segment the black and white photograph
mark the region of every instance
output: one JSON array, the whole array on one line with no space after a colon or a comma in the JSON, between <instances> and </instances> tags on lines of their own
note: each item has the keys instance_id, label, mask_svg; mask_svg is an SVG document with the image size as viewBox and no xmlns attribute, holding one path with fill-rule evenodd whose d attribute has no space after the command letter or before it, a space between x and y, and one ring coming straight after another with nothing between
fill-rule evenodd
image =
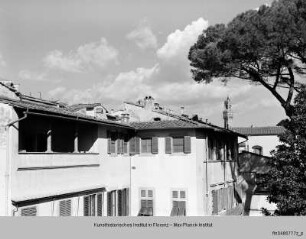
<instances>
[{"instance_id":1,"label":"black and white photograph","mask_svg":"<svg viewBox=\"0 0 306 239\"><path fill-rule=\"evenodd\" d=\"M156 227L213 227L214 219L228 220L254 218L261 220L280 218L303 218L306 214L306 0L67 0L0 0L0 215L4 218L23 218L72 217L76 219L82 217L95 220L94 227L102 227L103 218L115 218L126 225L134 218L144 223L131 226ZM287 236L303 238L306 232L291 227L283 230L293 230ZM183 218L205 219L206 223L180 224ZM267 237L282 235L271 229ZM158 218L162 218L167 224L158 224Z\"/></svg>"}]
</instances>

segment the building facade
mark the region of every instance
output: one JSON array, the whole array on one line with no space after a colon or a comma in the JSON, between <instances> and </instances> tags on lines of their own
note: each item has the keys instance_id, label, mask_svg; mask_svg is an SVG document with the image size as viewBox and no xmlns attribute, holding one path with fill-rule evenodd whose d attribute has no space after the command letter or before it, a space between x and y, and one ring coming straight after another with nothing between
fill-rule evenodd
<instances>
[{"instance_id":1,"label":"building facade","mask_svg":"<svg viewBox=\"0 0 306 239\"><path fill-rule=\"evenodd\" d=\"M237 171L238 133L202 122L174 115L160 113L151 119L130 122L126 114L116 117L100 105L71 107L67 105L26 96L17 91L12 84L0 83L0 94L0 215L13 216L189 216L220 215L232 212L241 204L241 193L237 184ZM167 120L161 116L166 114Z\"/></svg>"}]
</instances>

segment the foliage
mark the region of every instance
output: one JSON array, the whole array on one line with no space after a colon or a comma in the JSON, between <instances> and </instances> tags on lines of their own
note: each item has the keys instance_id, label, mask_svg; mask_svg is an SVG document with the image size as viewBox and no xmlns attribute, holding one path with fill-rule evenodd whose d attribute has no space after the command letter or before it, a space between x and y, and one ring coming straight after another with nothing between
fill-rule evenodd
<instances>
[{"instance_id":1,"label":"foliage","mask_svg":"<svg viewBox=\"0 0 306 239\"><path fill-rule=\"evenodd\" d=\"M270 91L273 95L281 104L285 111L287 116L291 117L293 108L292 105L292 100L294 92L299 90L300 84L297 80L297 75L302 75L306 74L306 0L280 0L273 2L271 6L262 6L257 10L250 10L241 14L236 17L226 26L223 24L217 24L206 29L199 37L197 41L190 49L188 57L191 63L193 77L195 81L209 83L215 78L222 78L226 80L230 77L234 77L249 81L256 84L260 84ZM286 91L286 96L279 92L281 87Z\"/></svg>"},{"instance_id":2,"label":"foliage","mask_svg":"<svg viewBox=\"0 0 306 239\"><path fill-rule=\"evenodd\" d=\"M277 209L273 215L306 215L306 89L304 86L300 92L296 97L294 101L294 110L290 120L281 121L286 130L284 134L280 136L280 141L282 142L273 153L273 157L269 165L271 169L264 180L270 190L268 197L268 201L271 202L276 203Z\"/></svg>"}]
</instances>

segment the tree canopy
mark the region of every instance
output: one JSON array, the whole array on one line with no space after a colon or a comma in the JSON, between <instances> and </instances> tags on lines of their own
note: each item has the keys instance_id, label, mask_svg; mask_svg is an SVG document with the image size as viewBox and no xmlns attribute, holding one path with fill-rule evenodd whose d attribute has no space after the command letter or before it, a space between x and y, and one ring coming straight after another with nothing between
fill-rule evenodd
<instances>
[{"instance_id":1,"label":"tree canopy","mask_svg":"<svg viewBox=\"0 0 306 239\"><path fill-rule=\"evenodd\" d=\"M306 215L306 88L302 88L301 92L296 97L294 101L294 108L291 119L282 121L281 123L286 129L284 134L280 136L280 141L283 143L277 147L276 151L273 152L273 156L269 164L270 168L269 174L264 177L263 181L269 189L268 200L270 202L276 203L277 209L274 213L274 215ZM267 210L263 211L268 214Z\"/></svg>"},{"instance_id":2,"label":"tree canopy","mask_svg":"<svg viewBox=\"0 0 306 239\"><path fill-rule=\"evenodd\" d=\"M287 116L291 117L293 113L292 99L295 91L299 91L301 84L297 79L297 75L302 75L306 74L306 0L280 0L274 2L269 6L263 5L257 10L249 10L235 17L227 26L223 24L219 24L209 27L199 36L197 41L190 49L188 57L191 63L193 77L195 81L209 83L216 78L230 79L228 77L234 77L260 84L272 93L275 98L279 101L286 112ZM280 88L284 88L287 94L280 93Z\"/></svg>"}]
</instances>

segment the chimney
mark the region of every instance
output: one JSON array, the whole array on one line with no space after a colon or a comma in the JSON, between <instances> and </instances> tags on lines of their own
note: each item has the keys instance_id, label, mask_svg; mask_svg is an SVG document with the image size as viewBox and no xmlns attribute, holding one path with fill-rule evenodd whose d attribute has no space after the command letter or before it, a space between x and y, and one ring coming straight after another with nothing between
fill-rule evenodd
<instances>
[{"instance_id":1,"label":"chimney","mask_svg":"<svg viewBox=\"0 0 306 239\"><path fill-rule=\"evenodd\" d=\"M224 109L223 114L224 124L224 128L229 129L231 127L233 118L233 113L231 107L232 107L230 98L228 96L227 98L224 102Z\"/></svg>"},{"instance_id":2,"label":"chimney","mask_svg":"<svg viewBox=\"0 0 306 239\"><path fill-rule=\"evenodd\" d=\"M153 105L154 99L152 96L146 96L144 99L144 108L147 109L151 109L149 110L153 109Z\"/></svg>"},{"instance_id":3,"label":"chimney","mask_svg":"<svg viewBox=\"0 0 306 239\"><path fill-rule=\"evenodd\" d=\"M125 113L121 114L121 122L124 123L129 123L129 120L130 118L128 113Z\"/></svg>"},{"instance_id":4,"label":"chimney","mask_svg":"<svg viewBox=\"0 0 306 239\"><path fill-rule=\"evenodd\" d=\"M181 113L182 116L184 113L184 106L182 106L180 107Z\"/></svg>"}]
</instances>

